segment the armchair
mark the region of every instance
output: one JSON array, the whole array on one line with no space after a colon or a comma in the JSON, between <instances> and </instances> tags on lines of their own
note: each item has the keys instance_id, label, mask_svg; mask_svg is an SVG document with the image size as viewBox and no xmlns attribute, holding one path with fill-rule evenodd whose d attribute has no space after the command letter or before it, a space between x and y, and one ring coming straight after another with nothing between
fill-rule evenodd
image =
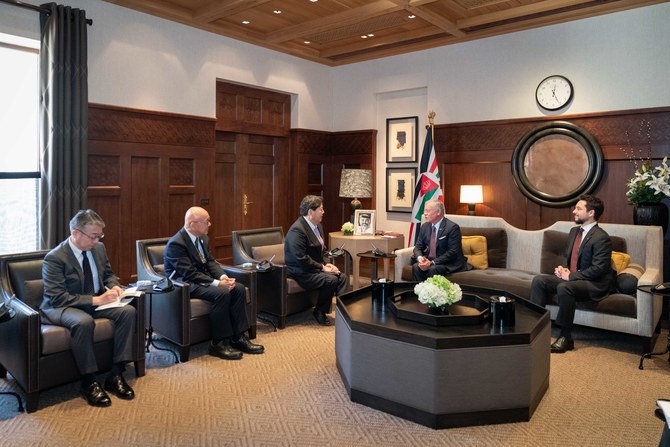
<instances>
[{"instance_id":1,"label":"armchair","mask_svg":"<svg viewBox=\"0 0 670 447\"><path fill-rule=\"evenodd\" d=\"M188 283L176 283L172 291L154 297L152 305L152 324L154 332L178 346L180 361L185 362L190 358L190 346L211 339L210 304L206 301L190 296ZM138 280L147 280L156 281L164 278L164 252L169 238L161 238L136 241L137 263ZM256 319L256 288L255 273L238 268L227 266L223 266L226 274L245 286L247 290L247 313L250 325L249 332L249 338L255 339L257 326Z\"/></svg>"},{"instance_id":2,"label":"armchair","mask_svg":"<svg viewBox=\"0 0 670 447\"><path fill-rule=\"evenodd\" d=\"M69 330L63 327L49 324L42 321L39 307L43 298L42 268L43 258L49 251L35 252L0 256L0 289L2 297L15 312L15 318L0 325L0 375L5 378L8 371L26 395L26 412L33 412L37 410L41 391L80 379L80 375L71 352L70 337ZM94 335L96 357L101 372L112 368L114 327L109 319L97 318ZM144 337L145 333L144 294L131 303L137 310L136 328L133 340L133 359L136 377L145 376Z\"/></svg>"},{"instance_id":3,"label":"armchair","mask_svg":"<svg viewBox=\"0 0 670 447\"><path fill-rule=\"evenodd\" d=\"M273 227L257 229L232 231L232 244L233 264L238 265L248 262L255 264L265 259L269 259L274 256L275 269L258 273L258 311L278 317L278 329L285 328L288 316L308 309L315 305L318 295L318 291L307 291L298 285L296 281L287 276L287 269L284 263L284 235L281 227Z\"/></svg>"}]
</instances>

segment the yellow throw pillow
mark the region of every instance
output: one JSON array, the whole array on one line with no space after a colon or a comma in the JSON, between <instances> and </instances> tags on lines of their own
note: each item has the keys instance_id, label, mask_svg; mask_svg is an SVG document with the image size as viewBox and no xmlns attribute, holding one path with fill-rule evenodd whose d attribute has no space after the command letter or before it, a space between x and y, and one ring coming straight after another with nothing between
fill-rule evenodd
<instances>
[{"instance_id":1,"label":"yellow throw pillow","mask_svg":"<svg viewBox=\"0 0 670 447\"><path fill-rule=\"evenodd\" d=\"M616 270L617 274L621 272L629 266L631 259L630 255L620 252L612 251L612 268Z\"/></svg>"},{"instance_id":2,"label":"yellow throw pillow","mask_svg":"<svg viewBox=\"0 0 670 447\"><path fill-rule=\"evenodd\" d=\"M462 244L463 252L467 259L467 261L477 269L488 269L487 242L486 237L482 236L462 236Z\"/></svg>"}]
</instances>

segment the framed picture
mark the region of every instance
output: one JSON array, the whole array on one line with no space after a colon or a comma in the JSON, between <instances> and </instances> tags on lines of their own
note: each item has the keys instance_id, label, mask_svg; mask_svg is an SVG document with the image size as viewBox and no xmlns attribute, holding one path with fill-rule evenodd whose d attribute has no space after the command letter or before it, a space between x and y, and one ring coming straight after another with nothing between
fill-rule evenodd
<instances>
[{"instance_id":1,"label":"framed picture","mask_svg":"<svg viewBox=\"0 0 670 447\"><path fill-rule=\"evenodd\" d=\"M418 150L417 144L418 136L418 116L413 117L395 118L390 118L386 120L387 142L386 159L387 163L398 163L417 162Z\"/></svg>"},{"instance_id":2,"label":"framed picture","mask_svg":"<svg viewBox=\"0 0 670 447\"><path fill-rule=\"evenodd\" d=\"M375 214L376 214L375 210L364 210L359 209L355 210L354 223L354 235L375 235L375 221L376 223Z\"/></svg>"},{"instance_id":3,"label":"framed picture","mask_svg":"<svg viewBox=\"0 0 670 447\"><path fill-rule=\"evenodd\" d=\"M411 213L413 204L413 196L417 173L417 168L386 168L386 188L387 192L386 203L386 212L392 212Z\"/></svg>"}]
</instances>

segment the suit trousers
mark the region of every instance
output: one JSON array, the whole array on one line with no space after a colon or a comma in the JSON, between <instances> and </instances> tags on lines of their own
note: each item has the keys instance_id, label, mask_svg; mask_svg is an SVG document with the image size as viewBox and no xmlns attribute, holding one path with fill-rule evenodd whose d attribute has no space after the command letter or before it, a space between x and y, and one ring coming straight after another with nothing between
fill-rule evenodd
<instances>
[{"instance_id":1,"label":"suit trousers","mask_svg":"<svg viewBox=\"0 0 670 447\"><path fill-rule=\"evenodd\" d=\"M135 326L136 316L136 309L130 305L108 309L100 311L91 310L90 313L79 308L69 307L62 312L61 319L58 324L70 329L72 350L78 368L81 375L96 373L98 369L94 351L94 335L95 323L94 318L108 318L113 322L114 330L114 349L113 360L114 364L129 362L132 358L132 337Z\"/></svg>"},{"instance_id":2,"label":"suit trousers","mask_svg":"<svg viewBox=\"0 0 670 447\"><path fill-rule=\"evenodd\" d=\"M554 275L545 274L534 277L531 287L531 300L535 303L544 307L549 301L552 296L556 295L558 300L559 310L555 322L563 328L562 335L569 335L572 329L577 301L587 301L591 299L592 287L592 282L584 280L566 281Z\"/></svg>"},{"instance_id":3,"label":"suit trousers","mask_svg":"<svg viewBox=\"0 0 670 447\"><path fill-rule=\"evenodd\" d=\"M432 265L425 271L421 270L418 266L418 262L412 265L412 269L413 279L416 281L425 281L426 279L435 275L445 275L449 274L447 266L443 265Z\"/></svg>"},{"instance_id":4,"label":"suit trousers","mask_svg":"<svg viewBox=\"0 0 670 447\"><path fill-rule=\"evenodd\" d=\"M317 272L313 273L305 273L298 276L291 276L300 286L306 290L311 290L318 289L319 291L317 302L315 308L325 313L329 313L331 308L332 300L333 296L340 293L345 286L348 279L344 274L337 275L326 272Z\"/></svg>"},{"instance_id":5,"label":"suit trousers","mask_svg":"<svg viewBox=\"0 0 670 447\"><path fill-rule=\"evenodd\" d=\"M236 283L234 288L228 292L228 288L213 286L202 286L195 284L191 284L190 289L191 297L206 300L211 304L211 310L210 314L212 335L213 341L219 341L225 338L238 337L250 328L246 312L246 290L243 284Z\"/></svg>"}]
</instances>

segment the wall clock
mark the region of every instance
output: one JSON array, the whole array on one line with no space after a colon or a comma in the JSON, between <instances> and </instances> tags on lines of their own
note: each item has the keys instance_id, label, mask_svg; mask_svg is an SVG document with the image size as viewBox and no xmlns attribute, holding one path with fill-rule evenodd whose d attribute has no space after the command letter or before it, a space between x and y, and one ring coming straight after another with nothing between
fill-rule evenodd
<instances>
[{"instance_id":1,"label":"wall clock","mask_svg":"<svg viewBox=\"0 0 670 447\"><path fill-rule=\"evenodd\" d=\"M559 75L552 75L542 80L539 84L536 90L536 100L539 106L545 110L554 111L563 107L571 101L574 94L574 90L572 84L566 77Z\"/></svg>"}]
</instances>

